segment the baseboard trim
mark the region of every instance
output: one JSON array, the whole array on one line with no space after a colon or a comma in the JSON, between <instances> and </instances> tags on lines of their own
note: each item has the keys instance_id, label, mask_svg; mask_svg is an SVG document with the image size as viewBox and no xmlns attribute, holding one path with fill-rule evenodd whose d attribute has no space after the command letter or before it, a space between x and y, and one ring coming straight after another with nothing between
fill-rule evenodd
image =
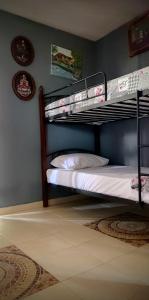
<instances>
[{"instance_id":1,"label":"baseboard trim","mask_svg":"<svg viewBox=\"0 0 149 300\"><path fill-rule=\"evenodd\" d=\"M42 206L42 201L36 201L38 202L34 202L25 204L20 204L13 206L6 207L2 208L0 208L0 215L3 215L17 213L22 212L35 209L43 207Z\"/></svg>"},{"instance_id":2,"label":"baseboard trim","mask_svg":"<svg viewBox=\"0 0 149 300\"><path fill-rule=\"evenodd\" d=\"M37 209L46 209L48 208L43 208L43 204L42 201L38 201L34 202L25 204L21 204L13 206L8 207L0 208L0 216L5 215L18 213L30 211ZM83 195L70 195L72 196L63 197L59 198L49 199L48 204L49 202L49 207L48 207L50 210L50 206L53 206L61 204L75 201L81 199L83 200L86 197Z\"/></svg>"}]
</instances>

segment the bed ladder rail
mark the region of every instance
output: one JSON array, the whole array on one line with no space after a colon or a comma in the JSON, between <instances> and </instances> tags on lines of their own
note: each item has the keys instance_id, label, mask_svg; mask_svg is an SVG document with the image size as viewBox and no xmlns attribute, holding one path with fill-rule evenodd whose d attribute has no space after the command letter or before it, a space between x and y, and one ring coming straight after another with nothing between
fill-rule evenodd
<instances>
[{"instance_id":1,"label":"bed ladder rail","mask_svg":"<svg viewBox=\"0 0 149 300\"><path fill-rule=\"evenodd\" d=\"M149 148L149 144L141 144L141 130L140 121L143 117L144 116L140 116L140 98L143 94L143 92L138 90L137 93L137 98L136 96L137 104L137 150L138 166L138 197L140 206L142 207L144 206L144 202L142 200L142 194L141 196L142 189L141 180L141 176L145 176L148 177L149 175L149 173L145 173L141 172L141 150L144 148Z\"/></svg>"}]
</instances>

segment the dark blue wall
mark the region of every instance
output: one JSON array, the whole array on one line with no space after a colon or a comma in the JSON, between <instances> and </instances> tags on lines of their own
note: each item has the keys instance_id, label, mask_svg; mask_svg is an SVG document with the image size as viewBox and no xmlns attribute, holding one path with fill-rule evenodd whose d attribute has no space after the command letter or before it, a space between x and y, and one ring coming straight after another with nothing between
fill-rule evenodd
<instances>
[{"instance_id":1,"label":"dark blue wall","mask_svg":"<svg viewBox=\"0 0 149 300\"><path fill-rule=\"evenodd\" d=\"M134 71L140 68L142 68L148 65L149 67L149 51L144 52L144 53L137 55L133 57L129 57L128 44L128 27L129 26L125 25L114 31L98 41L96 45L97 46L96 51L96 66L97 70L101 70L106 72L108 79L112 79L129 73Z\"/></svg>"},{"instance_id":2,"label":"dark blue wall","mask_svg":"<svg viewBox=\"0 0 149 300\"><path fill-rule=\"evenodd\" d=\"M102 39L97 42L96 56L97 66L97 70L102 70L106 72L108 79L112 79L126 74L149 65L149 51L143 53L130 58L128 51L128 38L127 34L128 30L127 25L125 25L114 31ZM100 141L101 153L102 155L110 158L110 162L114 164L136 165L136 145L137 147L136 138L136 120L124 120L122 121L112 122L108 124L100 126ZM142 132L143 142L149 144L149 137L148 133L149 127L149 119L142 120ZM149 148L143 151L143 164L149 167Z\"/></svg>"},{"instance_id":3,"label":"dark blue wall","mask_svg":"<svg viewBox=\"0 0 149 300\"><path fill-rule=\"evenodd\" d=\"M68 149L73 149L77 148L89 150L89 151L94 152L94 144L95 142L94 137L93 130L92 126L80 125L78 125L74 124L73 126L67 125L58 124L56 125L51 124L49 125L48 126L48 153L51 153L59 150Z\"/></svg>"},{"instance_id":4,"label":"dark blue wall","mask_svg":"<svg viewBox=\"0 0 149 300\"><path fill-rule=\"evenodd\" d=\"M51 55L50 51L51 43L56 44L65 48L77 50L82 53L84 61L83 72L83 76L93 73L95 69L94 53L95 49L95 43L89 41L67 33L28 20L11 14L0 11L0 92L0 183L0 206L13 205L41 200L41 176L40 153L39 109L38 108L38 86L43 85L47 91L69 83L69 81L64 78L50 75L50 63ZM31 101L25 102L18 99L15 95L12 89L12 79L15 73L23 69L28 71L35 79L37 89L35 96ZM22 35L28 37L32 42L35 52L35 58L33 62L30 66L26 67L19 66L14 60L11 54L11 40L18 35ZM50 142L53 150L64 141L65 133L59 127L59 138L55 138L55 130ZM78 143L77 132L73 140L74 145ZM83 145L88 147L88 139L86 138Z\"/></svg>"},{"instance_id":5,"label":"dark blue wall","mask_svg":"<svg viewBox=\"0 0 149 300\"><path fill-rule=\"evenodd\" d=\"M100 128L100 154L104 156L109 158L111 164L116 164L129 165L136 166L137 162L137 137L136 133L137 127L136 119L131 120L124 120L103 125ZM149 128L149 118L141 119L141 125L142 131L141 129L142 143L149 145L149 136L148 132ZM142 151L142 166L149 166L149 148L143 148Z\"/></svg>"},{"instance_id":6,"label":"dark blue wall","mask_svg":"<svg viewBox=\"0 0 149 300\"><path fill-rule=\"evenodd\" d=\"M70 48L82 52L84 60L83 75L85 76L93 73L97 70L102 70L106 72L109 79L123 75L142 67L149 65L149 53L147 52L132 58L128 57L127 27L124 26L110 34L96 43L75 36L28 20L11 14L0 11L0 38L1 42L0 53L0 103L1 103L0 116L0 206L12 205L36 201L41 199L41 178L40 155L39 117L38 102L38 91L32 100L28 102L20 101L14 94L12 90L12 77L19 70L24 69L32 74L36 82L37 90L40 85L44 86L46 90L54 89L67 83L66 79L50 75L50 44L54 43L65 48ZM128 145L133 142L135 146L135 129L132 121L122 123L112 124L101 126L101 152L106 155L111 157L113 163L135 163L135 151L131 149L131 159L128 159ZM49 141L49 151L54 151L72 146L74 148L78 146L89 150L93 150L94 144L94 139L91 131L83 127L70 129L61 126L49 127L48 131ZM12 57L10 47L12 39L18 35L23 35L27 37L32 41L35 51L35 61L29 66L23 68L16 63ZM121 145L118 152L113 152L113 126L117 126L114 136L116 143ZM147 137L148 121L143 128L143 134ZM124 137L121 141L121 131Z\"/></svg>"}]
</instances>

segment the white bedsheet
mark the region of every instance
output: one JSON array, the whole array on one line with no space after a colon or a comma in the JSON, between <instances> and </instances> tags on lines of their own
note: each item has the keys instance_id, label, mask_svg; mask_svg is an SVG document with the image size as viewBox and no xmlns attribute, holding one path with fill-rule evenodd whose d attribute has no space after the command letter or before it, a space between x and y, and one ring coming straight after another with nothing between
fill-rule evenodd
<instances>
[{"instance_id":1,"label":"white bedsheet","mask_svg":"<svg viewBox=\"0 0 149 300\"><path fill-rule=\"evenodd\" d=\"M89 168L74 171L61 169L47 169L47 179L48 183L70 187L92 192L124 198L136 201L138 201L138 191L131 188L131 181L132 177L137 176L137 172L136 168L128 166L105 166L107 167ZM143 190L142 195L142 200L147 203L149 203L149 192ZM142 168L142 173L149 173L149 168Z\"/></svg>"}]
</instances>

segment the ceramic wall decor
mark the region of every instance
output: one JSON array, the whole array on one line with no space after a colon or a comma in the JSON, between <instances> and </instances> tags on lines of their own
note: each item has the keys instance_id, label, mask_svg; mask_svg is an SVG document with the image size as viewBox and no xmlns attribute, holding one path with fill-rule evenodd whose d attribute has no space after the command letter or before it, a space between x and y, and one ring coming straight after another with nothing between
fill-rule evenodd
<instances>
[{"instance_id":1,"label":"ceramic wall decor","mask_svg":"<svg viewBox=\"0 0 149 300\"><path fill-rule=\"evenodd\" d=\"M24 71L18 71L14 76L12 80L12 85L14 92L19 99L26 101L31 100L35 94L36 89L35 82L33 78L28 72Z\"/></svg>"}]
</instances>

